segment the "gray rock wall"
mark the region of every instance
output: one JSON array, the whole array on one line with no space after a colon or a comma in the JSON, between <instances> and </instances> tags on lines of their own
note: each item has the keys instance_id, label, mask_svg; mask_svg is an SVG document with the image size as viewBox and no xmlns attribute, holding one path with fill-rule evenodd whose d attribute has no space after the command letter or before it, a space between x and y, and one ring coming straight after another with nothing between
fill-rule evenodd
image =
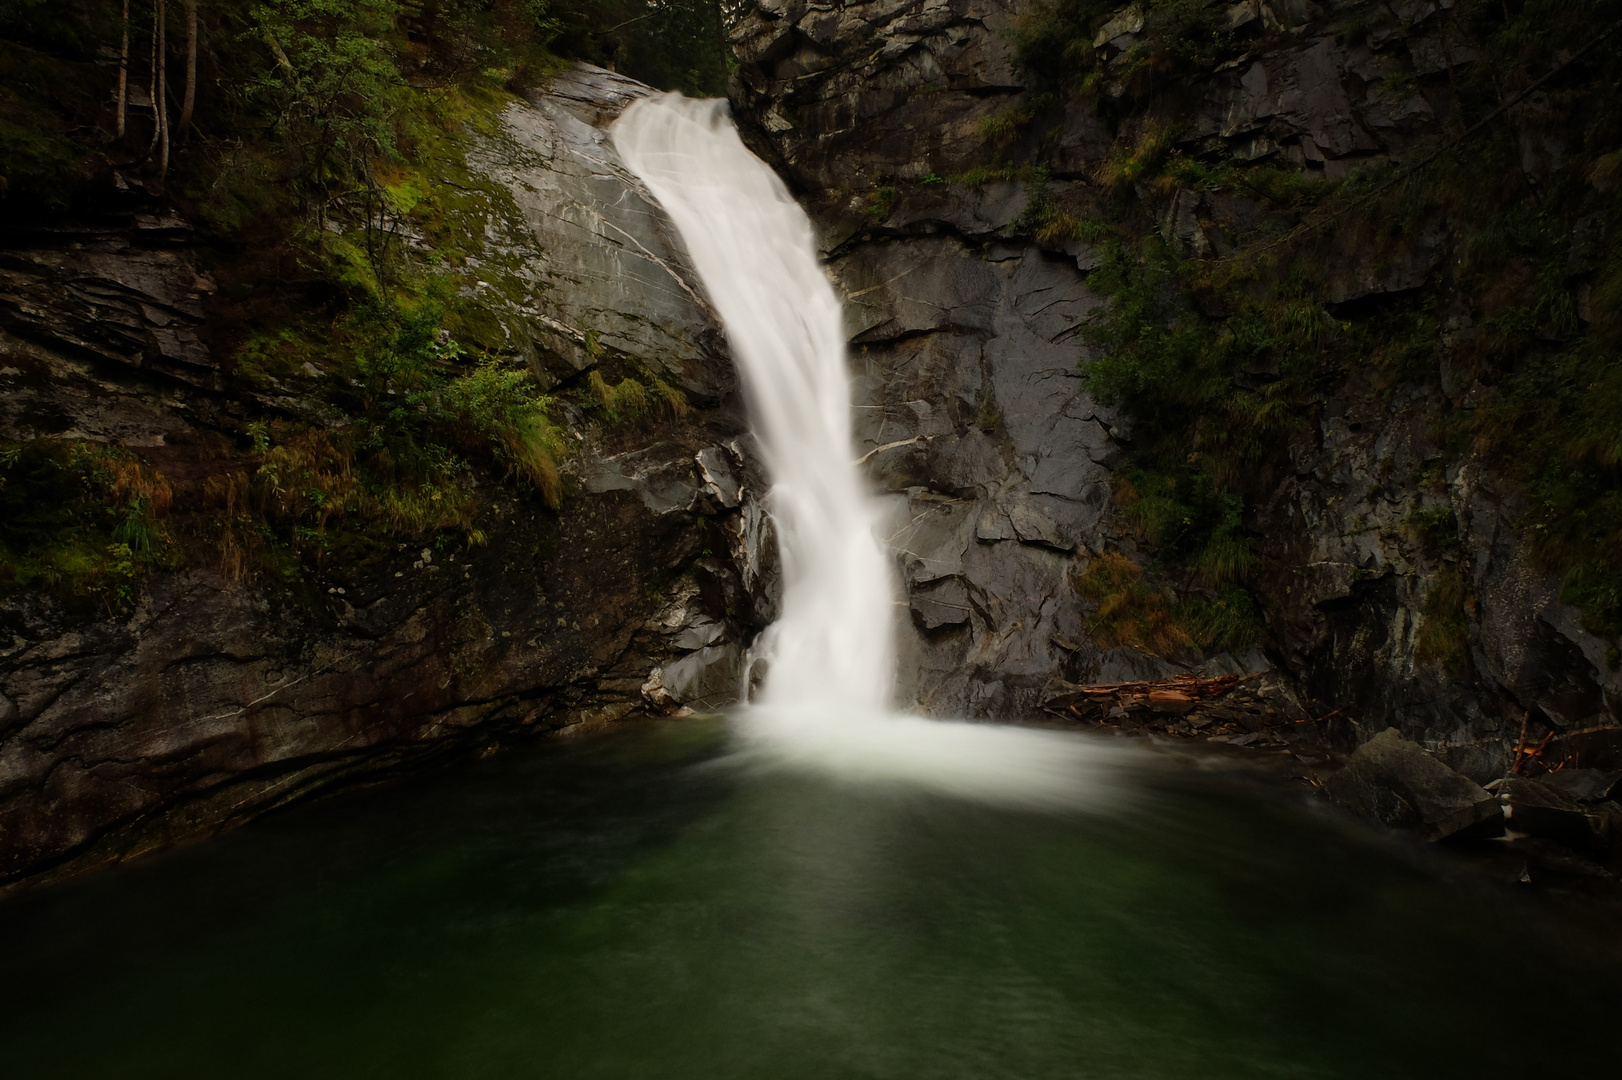
<instances>
[{"instance_id":1,"label":"gray rock wall","mask_svg":"<svg viewBox=\"0 0 1622 1080\"><path fill-rule=\"evenodd\" d=\"M1055 204L1084 209L1102 197L1097 170L1110 151L1130 147L1142 129L1107 65L1101 102L1047 107L1025 133L988 139L985 119L1031 98L1011 62L1006 30L1024 5L987 0L894 0L831 4L762 0L746 12L732 36L741 61L730 95L747 135L802 197L820 227L831 273L847 294L862 443L874 481L895 502L894 544L912 608L903 690L929 712L1010 716L1036 711L1046 682L1157 675L1179 666L1129 650L1101 651L1086 637L1086 606L1071 586L1090 558L1109 548L1138 554L1109 503L1109 475L1130 445L1131 423L1091 402L1077 367L1087 354L1078 325L1101 302L1085 284L1096 257L1084 241L1042 241L1021 219L1038 185ZM1440 406L1469 399L1469 386L1416 386L1391 394L1367 371L1352 371L1319 402L1313 431L1289 443L1287 467L1254 479L1266 492L1246 523L1262 559L1254 584L1269 619L1265 655L1207 657L1206 670L1272 670L1317 716L1336 711L1342 732L1365 737L1393 724L1480 780L1501 774L1527 713L1565 733L1616 727L1621 683L1606 662L1607 643L1584 631L1551 574L1533 567L1514 528L1521 508L1513 491L1473 460L1445 462L1429 431ZM1252 43L1249 53L1205 76L1164 78L1151 103L1187 154L1269 162L1334 179L1363 164L1408 161L1439 137L1455 108L1445 71L1476 59L1444 6L1251 2L1232 5L1227 17ZM1404 239L1346 233L1321 246L1331 304L1408 291L1437 280L1457 242L1447 221ZM1276 211L1254 199L1185 190L1164 196L1139 189L1151 226L1190 257L1222 255ZM1426 598L1451 571L1467 578L1468 658L1448 668L1415 655ZM1459 544L1429 551L1410 524L1415 512L1454 511ZM1048 178L953 182L973 168L1037 158L1049 164ZM1125 7L1099 45L1118 59L1143 24ZM1544 132L1525 155L1529 176L1546 169L1558 132ZM1449 334L1469 335L1468 317L1450 316Z\"/></svg>"},{"instance_id":2,"label":"gray rock wall","mask_svg":"<svg viewBox=\"0 0 1622 1080\"><path fill-rule=\"evenodd\" d=\"M602 126L646 88L597 69L578 69L502 116L504 127L470 154L473 170L507 188L512 201L493 200L479 270L511 345L549 385L563 385L597 362L631 361L680 383L697 409L691 418L632 430L604 430L576 415L567 436L580 447L563 469L573 492L557 514L490 477L478 478L484 546L436 551L405 539L381 558L331 560L293 585L228 582L202 547L182 570L152 574L132 609L114 618L74 611L44 591L10 591L0 603L0 888L84 868L223 827L333 781L542 731L601 724L634 712L720 705L739 693L742 646L771 614L775 554L757 499L762 489L720 332L668 223L616 159ZM201 515L208 477L243 467L243 453L227 434L252 416L344 423L318 398L318 372L252 389L226 384L206 336L213 282L202 269L210 254L180 218L146 211L74 231L5 237L0 259L0 434L8 439L75 438L131 447L174 484L177 514Z\"/></svg>"}]
</instances>

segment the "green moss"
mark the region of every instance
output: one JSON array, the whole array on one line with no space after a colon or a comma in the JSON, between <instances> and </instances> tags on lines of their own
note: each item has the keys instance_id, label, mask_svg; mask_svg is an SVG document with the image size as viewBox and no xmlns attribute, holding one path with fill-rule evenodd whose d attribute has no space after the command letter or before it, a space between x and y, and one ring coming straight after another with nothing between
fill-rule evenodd
<instances>
[{"instance_id":1,"label":"green moss","mask_svg":"<svg viewBox=\"0 0 1622 1080\"><path fill-rule=\"evenodd\" d=\"M886 185L874 189L862 203L862 212L871 217L881 220L887 217L900 196L899 189L892 185Z\"/></svg>"},{"instance_id":2,"label":"green moss","mask_svg":"<svg viewBox=\"0 0 1622 1080\"><path fill-rule=\"evenodd\" d=\"M164 522L173 499L168 480L130 452L86 442L40 439L29 442L0 444L0 590L44 587L64 597L94 600L106 614L117 613L132 604L140 573L176 559L173 541Z\"/></svg>"}]
</instances>

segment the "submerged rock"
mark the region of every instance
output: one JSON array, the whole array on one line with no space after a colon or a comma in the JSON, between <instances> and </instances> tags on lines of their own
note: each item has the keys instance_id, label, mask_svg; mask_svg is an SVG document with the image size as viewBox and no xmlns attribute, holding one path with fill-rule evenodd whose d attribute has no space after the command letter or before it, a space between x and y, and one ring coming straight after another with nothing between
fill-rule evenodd
<instances>
[{"instance_id":1,"label":"submerged rock","mask_svg":"<svg viewBox=\"0 0 1622 1080\"><path fill-rule=\"evenodd\" d=\"M1325 785L1333 801L1342 807L1394 827L1421 827L1431 840L1487 837L1503 832L1503 815L1498 799L1471 780L1438 761L1417 744L1403 738L1395 728L1388 728L1359 748L1342 769L1331 776Z\"/></svg>"}]
</instances>

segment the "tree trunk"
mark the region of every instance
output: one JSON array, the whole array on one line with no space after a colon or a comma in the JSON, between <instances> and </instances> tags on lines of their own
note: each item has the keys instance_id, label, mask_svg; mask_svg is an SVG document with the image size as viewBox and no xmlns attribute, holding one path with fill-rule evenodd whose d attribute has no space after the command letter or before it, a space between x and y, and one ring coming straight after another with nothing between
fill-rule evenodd
<instances>
[{"instance_id":1,"label":"tree trunk","mask_svg":"<svg viewBox=\"0 0 1622 1080\"><path fill-rule=\"evenodd\" d=\"M180 118L178 124L178 130L183 136L188 130L192 120L196 91L196 80L198 37L198 0L185 0L187 27L187 45L186 78Z\"/></svg>"},{"instance_id":2,"label":"tree trunk","mask_svg":"<svg viewBox=\"0 0 1622 1080\"><path fill-rule=\"evenodd\" d=\"M160 22L155 8L152 24L150 65L149 72L149 95L154 124L150 142L146 152L140 160L145 161L156 153L161 140L161 123L159 111L160 32Z\"/></svg>"},{"instance_id":3,"label":"tree trunk","mask_svg":"<svg viewBox=\"0 0 1622 1080\"><path fill-rule=\"evenodd\" d=\"M156 13L156 25L158 70L156 79L157 85L157 95L154 101L154 106L159 138L159 176L161 181L167 173L170 146L167 107L166 56L166 11L165 0L157 0Z\"/></svg>"},{"instance_id":4,"label":"tree trunk","mask_svg":"<svg viewBox=\"0 0 1622 1080\"><path fill-rule=\"evenodd\" d=\"M117 97L116 136L122 140L126 132L126 123L129 47L129 0L123 0L122 15L122 26Z\"/></svg>"}]
</instances>

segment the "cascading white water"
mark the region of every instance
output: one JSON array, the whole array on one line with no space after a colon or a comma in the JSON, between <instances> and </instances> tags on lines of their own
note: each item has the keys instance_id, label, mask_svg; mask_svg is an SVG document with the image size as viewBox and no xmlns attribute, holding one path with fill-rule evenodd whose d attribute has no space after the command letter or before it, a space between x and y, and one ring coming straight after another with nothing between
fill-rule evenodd
<instances>
[{"instance_id":1,"label":"cascading white water","mask_svg":"<svg viewBox=\"0 0 1622 1080\"><path fill-rule=\"evenodd\" d=\"M881 515L856 466L841 305L817 258L810 223L777 176L742 144L723 100L692 100L671 93L634 102L611 128L614 145L628 168L640 177L674 222L719 313L740 373L753 427L774 483L770 499L785 574L781 616L755 647L769 662L760 700L741 715L740 730L752 760L820 769L843 777L900 780L989 801L1045 806L1095 805L1116 787L1094 768L1106 753L1094 744L1057 732L930 720L891 712L895 586L887 552L874 531Z\"/></svg>"},{"instance_id":2,"label":"cascading white water","mask_svg":"<svg viewBox=\"0 0 1622 1080\"><path fill-rule=\"evenodd\" d=\"M755 649L769 661L761 701L781 706L817 701L873 711L888 706L893 677L892 623L894 587L886 554L873 531L878 515L853 462L850 394L840 304L816 257L809 220L776 175L744 147L727 113L726 102L669 95L633 103L613 128L614 142L627 166L641 178L674 221L723 322L767 468L773 479L771 503L783 567L782 616Z\"/></svg>"}]
</instances>

